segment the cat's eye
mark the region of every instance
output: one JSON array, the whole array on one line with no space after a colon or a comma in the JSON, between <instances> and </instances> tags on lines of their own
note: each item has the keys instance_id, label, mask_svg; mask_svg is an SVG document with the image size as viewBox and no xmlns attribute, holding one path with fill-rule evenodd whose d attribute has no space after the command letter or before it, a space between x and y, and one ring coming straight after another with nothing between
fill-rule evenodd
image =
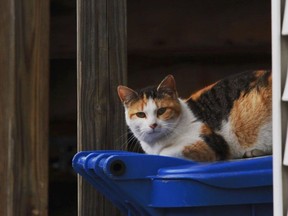
<instances>
[{"instance_id":1,"label":"cat's eye","mask_svg":"<svg viewBox=\"0 0 288 216\"><path fill-rule=\"evenodd\" d=\"M165 113L167 109L168 108L162 107L164 108L159 108L157 111L157 115L159 116Z\"/></svg>"},{"instance_id":2,"label":"cat's eye","mask_svg":"<svg viewBox=\"0 0 288 216\"><path fill-rule=\"evenodd\" d=\"M137 112L136 115L138 118L145 118L146 116L147 115L143 112Z\"/></svg>"}]
</instances>

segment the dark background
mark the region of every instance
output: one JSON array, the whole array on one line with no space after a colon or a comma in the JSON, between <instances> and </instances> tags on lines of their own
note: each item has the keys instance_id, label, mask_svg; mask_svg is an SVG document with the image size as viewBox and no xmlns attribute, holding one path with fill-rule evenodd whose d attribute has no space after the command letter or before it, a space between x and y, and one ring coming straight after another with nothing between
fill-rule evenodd
<instances>
[{"instance_id":1,"label":"dark background","mask_svg":"<svg viewBox=\"0 0 288 216\"><path fill-rule=\"evenodd\" d=\"M148 85L157 84L168 74L173 74L176 79L179 95L184 98L189 96L192 92L228 75L246 70L271 69L271 26L270 1L264 0L219 0L215 1L207 0L127 0L128 52L128 86L132 88L141 88ZM50 163L49 178L49 215L56 216L77 216L77 180L76 175L71 168L71 160L77 149L77 98L76 89L77 85L76 66L76 0L51 0L50 39L50 138L49 159ZM119 144L115 140L115 145ZM120 145L115 148L120 149Z\"/></svg>"}]
</instances>

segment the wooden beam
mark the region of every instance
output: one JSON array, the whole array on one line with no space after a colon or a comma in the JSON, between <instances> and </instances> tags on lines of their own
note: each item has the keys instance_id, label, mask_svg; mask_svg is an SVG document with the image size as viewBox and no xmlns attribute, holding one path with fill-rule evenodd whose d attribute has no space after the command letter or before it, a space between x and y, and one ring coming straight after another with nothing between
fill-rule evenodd
<instances>
[{"instance_id":1,"label":"wooden beam","mask_svg":"<svg viewBox=\"0 0 288 216\"><path fill-rule=\"evenodd\" d=\"M78 83L77 87L78 95L78 150L115 149L120 148L120 145L115 146L125 140L119 141L126 132L126 127L124 121L124 117L123 108L119 101L117 94L117 85L126 83L126 70L127 66L126 53L126 0L77 0L77 69ZM111 215L119 215L119 212L90 186L87 182L79 178L78 191L78 216Z\"/></svg>"},{"instance_id":2,"label":"wooden beam","mask_svg":"<svg viewBox=\"0 0 288 216\"><path fill-rule=\"evenodd\" d=\"M49 21L49 0L44 0L40 1L36 0L27 1L21 0L2 0L0 10L0 24L1 28L0 35L0 141L1 150L0 153L0 215L10 216L27 215L47 215L48 195L48 88L49 57L48 55Z\"/></svg>"}]
</instances>

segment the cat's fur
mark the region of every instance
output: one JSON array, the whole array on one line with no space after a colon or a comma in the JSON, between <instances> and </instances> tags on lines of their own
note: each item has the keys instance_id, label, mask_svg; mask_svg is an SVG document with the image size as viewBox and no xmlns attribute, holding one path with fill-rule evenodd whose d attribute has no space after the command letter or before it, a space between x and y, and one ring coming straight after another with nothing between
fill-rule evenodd
<instances>
[{"instance_id":1,"label":"cat's fur","mask_svg":"<svg viewBox=\"0 0 288 216\"><path fill-rule=\"evenodd\" d=\"M272 108L271 104L272 96L271 87L272 83L271 72L267 71L253 71L235 75L219 81L193 94L189 98L185 100L178 98L175 81L173 76L169 75L160 83L158 87L149 87L137 92L127 87L123 86L118 86L118 94L125 107L126 122L136 138L140 141L141 146L144 151L149 154L163 155L190 159L198 161L213 161L247 157L252 157L264 155L272 153L272 135L271 116Z\"/></svg>"}]
</instances>

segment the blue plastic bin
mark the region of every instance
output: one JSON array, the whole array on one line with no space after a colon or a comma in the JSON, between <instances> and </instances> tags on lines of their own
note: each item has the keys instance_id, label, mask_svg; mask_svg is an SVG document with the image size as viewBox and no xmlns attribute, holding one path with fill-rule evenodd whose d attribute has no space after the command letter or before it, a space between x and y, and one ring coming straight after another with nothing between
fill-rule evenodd
<instances>
[{"instance_id":1,"label":"blue plastic bin","mask_svg":"<svg viewBox=\"0 0 288 216\"><path fill-rule=\"evenodd\" d=\"M77 153L73 159L73 168L99 191L114 203L125 215L136 216L204 216L273 216L272 178L272 157L270 156L248 159L211 163L197 163L192 161L175 158L118 151L92 151Z\"/></svg>"}]
</instances>

